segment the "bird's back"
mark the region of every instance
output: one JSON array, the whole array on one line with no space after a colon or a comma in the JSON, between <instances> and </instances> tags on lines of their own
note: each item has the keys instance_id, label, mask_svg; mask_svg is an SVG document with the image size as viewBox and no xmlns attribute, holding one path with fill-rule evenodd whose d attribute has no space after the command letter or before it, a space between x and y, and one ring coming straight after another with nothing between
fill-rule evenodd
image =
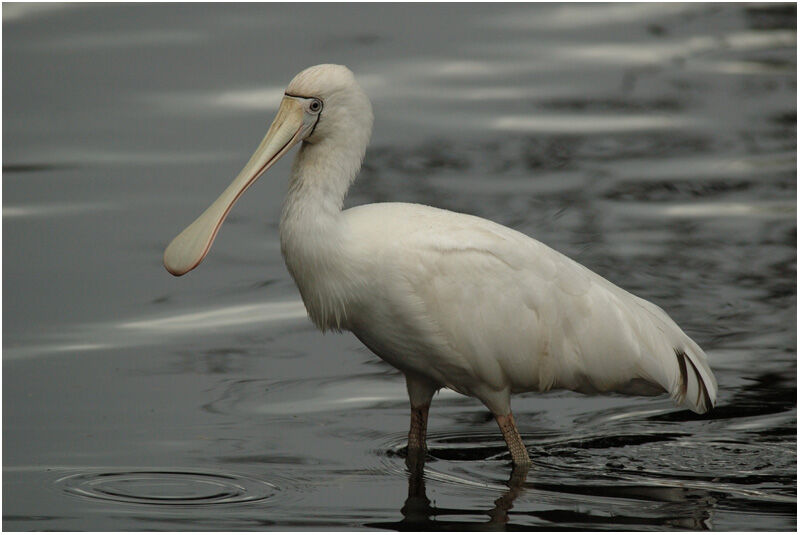
<instances>
[{"instance_id":1,"label":"bird's back","mask_svg":"<svg viewBox=\"0 0 800 535\"><path fill-rule=\"evenodd\" d=\"M585 392L617 391L634 394L655 394L667 390L675 401L696 412L707 412L715 402L717 385L704 353L660 308L625 291L572 260L528 236L485 219L415 204L384 203L360 206L343 212L348 257L359 264L352 269L365 284L358 298L349 306L347 327L381 357L402 370L423 373L439 384L481 399L490 391L545 391L555 387Z\"/></svg>"}]
</instances>

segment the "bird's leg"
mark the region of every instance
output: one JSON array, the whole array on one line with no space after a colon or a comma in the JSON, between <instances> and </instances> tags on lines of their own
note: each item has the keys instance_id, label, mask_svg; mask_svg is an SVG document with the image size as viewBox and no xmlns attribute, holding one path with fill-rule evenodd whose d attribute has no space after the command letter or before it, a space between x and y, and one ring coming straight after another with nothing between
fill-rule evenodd
<instances>
[{"instance_id":1,"label":"bird's leg","mask_svg":"<svg viewBox=\"0 0 800 535\"><path fill-rule=\"evenodd\" d=\"M416 407L412 404L411 411L410 428L408 438L406 464L411 471L421 473L425 462L426 454L426 433L429 405Z\"/></svg>"},{"instance_id":2,"label":"bird's leg","mask_svg":"<svg viewBox=\"0 0 800 535\"><path fill-rule=\"evenodd\" d=\"M406 380L411 408L410 428L408 438L408 451L407 462L424 463L426 451L426 434L429 409L435 388L426 381L406 373Z\"/></svg>"},{"instance_id":3,"label":"bird's leg","mask_svg":"<svg viewBox=\"0 0 800 535\"><path fill-rule=\"evenodd\" d=\"M513 415L510 411L507 415L501 415L495 414L495 418L499 426L512 457L512 461L515 466L530 466L531 462L527 451L517 429Z\"/></svg>"},{"instance_id":4,"label":"bird's leg","mask_svg":"<svg viewBox=\"0 0 800 535\"><path fill-rule=\"evenodd\" d=\"M406 460L406 464L412 474L422 474L427 452L426 443L426 431L429 406L411 407L411 421L408 440Z\"/></svg>"},{"instance_id":5,"label":"bird's leg","mask_svg":"<svg viewBox=\"0 0 800 535\"><path fill-rule=\"evenodd\" d=\"M426 449L426 432L429 409L429 405L417 407L411 405L411 411L410 428L408 438L408 448L409 452L414 451L419 452L424 454Z\"/></svg>"}]
</instances>

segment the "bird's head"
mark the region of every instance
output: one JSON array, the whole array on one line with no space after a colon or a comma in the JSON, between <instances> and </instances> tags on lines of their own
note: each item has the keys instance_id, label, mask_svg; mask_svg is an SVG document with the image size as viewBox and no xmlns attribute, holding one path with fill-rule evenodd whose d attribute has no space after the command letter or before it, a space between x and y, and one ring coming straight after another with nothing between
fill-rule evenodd
<instances>
[{"instance_id":1,"label":"bird's head","mask_svg":"<svg viewBox=\"0 0 800 535\"><path fill-rule=\"evenodd\" d=\"M195 268L207 254L221 225L236 201L249 186L295 145L301 142L316 144L330 143L340 145L332 148L357 148L363 152L370 136L373 117L370 103L349 69L340 65L324 64L307 68L295 76L287 88L276 115L266 135L243 169L214 203L170 243L164 253L164 266L172 275L180 276Z\"/></svg>"},{"instance_id":2,"label":"bird's head","mask_svg":"<svg viewBox=\"0 0 800 535\"><path fill-rule=\"evenodd\" d=\"M324 64L310 67L297 74L287 87L281 107L287 106L291 107L293 101L301 104L307 116L315 119L314 128L303 138L311 143L316 143L334 138L334 134L348 140L352 140L352 136L364 136L368 138L371 131L373 117L370 101L356 81L352 72L346 66L331 64Z\"/></svg>"}]
</instances>

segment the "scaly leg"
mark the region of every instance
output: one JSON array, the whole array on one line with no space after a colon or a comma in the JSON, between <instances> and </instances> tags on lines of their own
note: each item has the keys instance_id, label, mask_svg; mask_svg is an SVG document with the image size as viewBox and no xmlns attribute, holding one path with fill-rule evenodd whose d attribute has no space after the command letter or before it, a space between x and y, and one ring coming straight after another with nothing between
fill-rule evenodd
<instances>
[{"instance_id":1,"label":"scaly leg","mask_svg":"<svg viewBox=\"0 0 800 535\"><path fill-rule=\"evenodd\" d=\"M426 451L426 432L429 409L429 405L418 407L411 406L411 411L410 428L408 438L408 452L415 451L423 453Z\"/></svg>"},{"instance_id":2,"label":"scaly leg","mask_svg":"<svg viewBox=\"0 0 800 535\"><path fill-rule=\"evenodd\" d=\"M423 379L406 373L407 387L411 408L410 428L408 438L408 454L409 458L413 457L424 461L426 450L426 434L428 417L430 404L434 393L436 389Z\"/></svg>"},{"instance_id":3,"label":"scaly leg","mask_svg":"<svg viewBox=\"0 0 800 535\"><path fill-rule=\"evenodd\" d=\"M531 462L527 451L517 429L513 415L510 411L507 415L501 415L495 414L495 418L499 426L512 457L512 461L515 466L530 466Z\"/></svg>"}]
</instances>

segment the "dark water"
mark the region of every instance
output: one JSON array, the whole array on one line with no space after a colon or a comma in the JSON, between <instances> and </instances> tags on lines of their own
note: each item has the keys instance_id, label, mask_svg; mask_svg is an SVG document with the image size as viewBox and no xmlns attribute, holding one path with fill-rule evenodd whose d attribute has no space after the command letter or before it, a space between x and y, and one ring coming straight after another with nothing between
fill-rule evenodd
<instances>
[{"instance_id":1,"label":"dark water","mask_svg":"<svg viewBox=\"0 0 800 535\"><path fill-rule=\"evenodd\" d=\"M795 5L242 5L3 5L3 528L8 530L471 529L641 529L794 530L796 525L796 15ZM286 83L299 69L321 62L346 63L356 72L375 106L375 133L363 172L347 204L392 200L415 201L484 216L528 233L667 310L707 351L720 385L719 406L705 418L674 408L666 398L589 397L567 392L516 396L513 409L535 464L526 478L513 473L499 433L488 412L477 402L443 390L434 400L429 431L430 457L423 471L406 469L403 451L409 415L402 378L349 335L321 335L309 324L279 254L276 228L289 163L281 162L239 202L202 268L179 280L160 267L163 246L222 190L261 139Z\"/></svg>"}]
</instances>

